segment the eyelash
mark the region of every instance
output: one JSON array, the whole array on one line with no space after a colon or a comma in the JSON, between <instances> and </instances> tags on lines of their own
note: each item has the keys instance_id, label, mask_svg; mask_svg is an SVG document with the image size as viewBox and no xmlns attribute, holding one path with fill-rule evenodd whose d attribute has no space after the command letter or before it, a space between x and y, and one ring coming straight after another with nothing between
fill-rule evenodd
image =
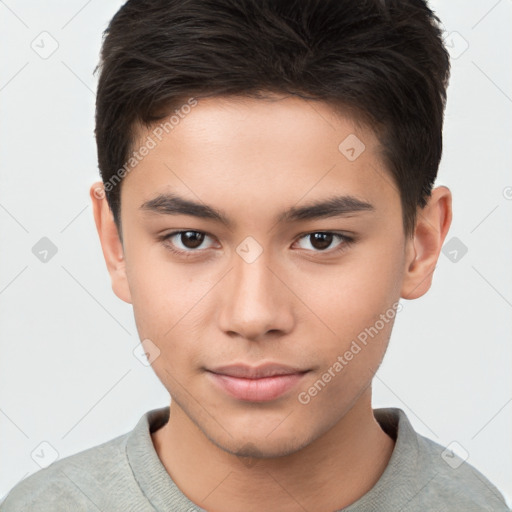
<instances>
[{"instance_id":1,"label":"eyelash","mask_svg":"<svg viewBox=\"0 0 512 512\"><path fill-rule=\"evenodd\" d=\"M179 230L167 234L159 238L164 247L173 253L181 257L188 258L195 256L206 249L194 249L185 251L177 249L170 243L170 239L175 236L189 232L202 234L212 238L209 234L201 231L191 230ZM315 234L327 234L336 236L342 240L338 247L333 250L325 249L327 250L319 250L313 251L313 253L322 254L336 254L344 250L355 242L355 238L346 235L341 233L330 231L312 231L298 236L297 241Z\"/></svg>"}]
</instances>

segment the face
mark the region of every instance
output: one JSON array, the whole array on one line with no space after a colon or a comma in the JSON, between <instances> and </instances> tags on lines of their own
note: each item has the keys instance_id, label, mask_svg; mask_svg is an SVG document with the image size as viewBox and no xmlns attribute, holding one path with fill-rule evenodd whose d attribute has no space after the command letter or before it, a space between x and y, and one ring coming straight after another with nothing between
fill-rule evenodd
<instances>
[{"instance_id":1,"label":"face","mask_svg":"<svg viewBox=\"0 0 512 512\"><path fill-rule=\"evenodd\" d=\"M402 287L407 250L399 194L380 158L376 136L347 118L335 116L327 104L288 97L271 100L202 98L160 142L150 131L139 131L141 144L150 136L158 142L123 180L121 196L121 216L127 291L114 288L120 297L132 303L140 340L151 340L149 353L159 354L151 365L172 398L172 407L180 409L214 444L231 453L245 454L249 447L264 458L292 453L308 445L339 422L367 388L385 353ZM256 369L268 364L286 366L294 375L262 379L243 379L227 376L222 367L236 364ZM176 198L200 205L188 211Z\"/></svg>"}]
</instances>

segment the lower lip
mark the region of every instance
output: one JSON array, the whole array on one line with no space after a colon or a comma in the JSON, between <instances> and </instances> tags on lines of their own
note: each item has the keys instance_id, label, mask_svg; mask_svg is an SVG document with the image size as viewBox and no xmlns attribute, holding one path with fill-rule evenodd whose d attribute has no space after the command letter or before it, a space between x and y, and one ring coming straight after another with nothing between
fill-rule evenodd
<instances>
[{"instance_id":1,"label":"lower lip","mask_svg":"<svg viewBox=\"0 0 512 512\"><path fill-rule=\"evenodd\" d=\"M214 381L217 385L231 396L240 400L259 402L274 400L284 394L298 384L298 382L302 379L306 372L286 375L279 375L270 377L254 379L246 378L240 378L209 372Z\"/></svg>"}]
</instances>

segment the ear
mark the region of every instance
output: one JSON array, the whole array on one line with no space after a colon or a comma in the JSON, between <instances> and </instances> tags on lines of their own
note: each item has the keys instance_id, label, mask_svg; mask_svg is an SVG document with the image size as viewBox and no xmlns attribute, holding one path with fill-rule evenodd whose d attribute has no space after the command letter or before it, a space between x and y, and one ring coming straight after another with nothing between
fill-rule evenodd
<instances>
[{"instance_id":1,"label":"ear","mask_svg":"<svg viewBox=\"0 0 512 512\"><path fill-rule=\"evenodd\" d=\"M402 285L401 296L405 299L415 299L425 294L431 286L433 274L444 241L452 220L452 199L450 190L443 185L433 190L426 206L417 210L417 219L413 237L407 241L407 249L406 267Z\"/></svg>"},{"instance_id":2,"label":"ear","mask_svg":"<svg viewBox=\"0 0 512 512\"><path fill-rule=\"evenodd\" d=\"M100 181L94 183L90 188L90 196L92 201L94 218L107 268L111 278L112 288L115 294L122 300L131 304L131 296L126 273L126 264L124 256L124 250L114 219L112 212L106 198L103 183Z\"/></svg>"}]
</instances>

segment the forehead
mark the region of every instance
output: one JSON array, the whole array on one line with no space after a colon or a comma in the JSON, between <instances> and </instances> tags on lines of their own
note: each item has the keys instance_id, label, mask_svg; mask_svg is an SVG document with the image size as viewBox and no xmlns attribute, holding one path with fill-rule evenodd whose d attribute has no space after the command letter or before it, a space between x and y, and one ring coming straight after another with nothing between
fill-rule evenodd
<instances>
[{"instance_id":1,"label":"forehead","mask_svg":"<svg viewBox=\"0 0 512 512\"><path fill-rule=\"evenodd\" d=\"M141 204L150 200L160 193L173 192L183 197L219 205L228 204L240 208L261 208L262 203L271 209L285 203L291 205L305 199L312 200L335 194L349 195L377 204L387 201L399 201L398 192L380 157L380 146L376 135L368 128L347 116L338 113L327 103L294 97L273 97L261 99L234 96L197 99L196 105L181 109L149 128L138 128L134 151L145 145L151 147L124 179L121 205L126 197Z\"/></svg>"}]
</instances>

